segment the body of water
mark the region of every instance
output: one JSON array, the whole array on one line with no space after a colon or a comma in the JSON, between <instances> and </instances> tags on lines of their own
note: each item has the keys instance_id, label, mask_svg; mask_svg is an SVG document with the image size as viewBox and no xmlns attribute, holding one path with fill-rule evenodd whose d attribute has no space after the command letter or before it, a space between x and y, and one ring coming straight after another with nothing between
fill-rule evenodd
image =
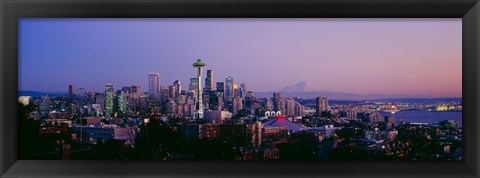
<instances>
[{"instance_id":1,"label":"body of water","mask_svg":"<svg viewBox=\"0 0 480 178\"><path fill-rule=\"evenodd\" d=\"M446 120L455 120L461 128L462 124L462 112L439 112L417 111L401 111L394 114L386 112L380 112L379 114L383 116L390 116L394 117L396 121L399 121L402 117L405 122L419 122L438 123L439 121Z\"/></svg>"}]
</instances>

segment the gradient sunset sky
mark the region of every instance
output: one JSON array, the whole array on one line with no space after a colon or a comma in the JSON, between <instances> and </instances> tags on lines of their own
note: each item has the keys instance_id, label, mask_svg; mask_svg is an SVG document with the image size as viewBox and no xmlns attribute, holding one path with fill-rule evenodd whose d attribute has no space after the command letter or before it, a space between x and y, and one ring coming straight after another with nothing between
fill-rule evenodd
<instances>
[{"instance_id":1,"label":"gradient sunset sky","mask_svg":"<svg viewBox=\"0 0 480 178\"><path fill-rule=\"evenodd\" d=\"M50 91L67 91L70 84L84 88L88 91L104 91L105 83L113 83L116 89L138 83L144 92L148 90L148 72L159 72L161 85L171 85L175 80L179 80L184 88L188 88L189 78L195 77L195 70L191 65L198 57L207 63L204 73L209 69L213 69L215 82L223 81L230 74L237 84L246 83L248 89L257 92L278 90L301 81L309 81L315 88L339 92L362 94L375 94L450 97L462 97L462 23L461 18L451 19L40 19L25 18L19 20L19 90Z\"/></svg>"}]
</instances>

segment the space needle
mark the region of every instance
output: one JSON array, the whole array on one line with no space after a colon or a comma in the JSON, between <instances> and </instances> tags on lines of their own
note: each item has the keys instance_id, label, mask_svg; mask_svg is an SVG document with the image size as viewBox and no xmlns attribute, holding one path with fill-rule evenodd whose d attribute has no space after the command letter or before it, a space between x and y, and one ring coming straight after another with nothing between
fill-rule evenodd
<instances>
[{"instance_id":1,"label":"space needle","mask_svg":"<svg viewBox=\"0 0 480 178\"><path fill-rule=\"evenodd\" d=\"M196 112L194 115L194 119L203 119L203 109L202 94L202 90L201 83L202 69L205 65L206 67L206 63L202 62L202 60L198 58L196 62L192 64L196 69L197 67L197 83L198 81L196 92Z\"/></svg>"}]
</instances>

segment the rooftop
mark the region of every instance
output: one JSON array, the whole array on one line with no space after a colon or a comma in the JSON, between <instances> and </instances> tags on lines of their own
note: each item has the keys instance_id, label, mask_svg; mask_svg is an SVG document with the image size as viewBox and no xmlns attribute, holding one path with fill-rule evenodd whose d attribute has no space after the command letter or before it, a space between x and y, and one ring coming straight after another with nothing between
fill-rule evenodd
<instances>
[{"instance_id":1,"label":"rooftop","mask_svg":"<svg viewBox=\"0 0 480 178\"><path fill-rule=\"evenodd\" d=\"M278 127L287 126L289 131L292 131L292 133L302 131L307 130L307 127L292 122L284 118L286 117L283 116L279 116L275 118L267 121L268 122L263 123L263 127Z\"/></svg>"}]
</instances>

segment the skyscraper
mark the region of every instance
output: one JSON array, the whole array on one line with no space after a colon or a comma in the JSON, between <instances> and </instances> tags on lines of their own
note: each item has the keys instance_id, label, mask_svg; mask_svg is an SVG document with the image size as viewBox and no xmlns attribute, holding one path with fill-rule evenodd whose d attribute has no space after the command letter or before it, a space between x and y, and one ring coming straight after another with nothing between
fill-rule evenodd
<instances>
[{"instance_id":1,"label":"skyscraper","mask_svg":"<svg viewBox=\"0 0 480 178\"><path fill-rule=\"evenodd\" d=\"M243 107L242 98L239 96L235 96L233 100L234 100L233 105L233 113L235 114L239 113L237 112L243 109Z\"/></svg>"},{"instance_id":2,"label":"skyscraper","mask_svg":"<svg viewBox=\"0 0 480 178\"><path fill-rule=\"evenodd\" d=\"M168 85L169 93L169 97L173 98L171 99L175 98L177 90L175 86L174 85L170 85L169 87Z\"/></svg>"},{"instance_id":3,"label":"skyscraper","mask_svg":"<svg viewBox=\"0 0 480 178\"><path fill-rule=\"evenodd\" d=\"M267 98L266 101L265 105L267 110L269 111L273 111L274 109L272 100L269 98Z\"/></svg>"},{"instance_id":4,"label":"skyscraper","mask_svg":"<svg viewBox=\"0 0 480 178\"><path fill-rule=\"evenodd\" d=\"M218 99L222 101L223 101L224 97L224 91L225 89L224 82L217 82L216 85L216 94Z\"/></svg>"},{"instance_id":5,"label":"skyscraper","mask_svg":"<svg viewBox=\"0 0 480 178\"><path fill-rule=\"evenodd\" d=\"M129 86L125 86L123 87L122 87L121 91L123 91L126 97L130 97L132 93L132 88Z\"/></svg>"},{"instance_id":6,"label":"skyscraper","mask_svg":"<svg viewBox=\"0 0 480 178\"><path fill-rule=\"evenodd\" d=\"M121 114L125 114L127 109L127 97L125 92L123 91L119 91L117 97L117 104L118 112L123 113Z\"/></svg>"},{"instance_id":7,"label":"skyscraper","mask_svg":"<svg viewBox=\"0 0 480 178\"><path fill-rule=\"evenodd\" d=\"M298 116L304 116L304 105L303 107L300 103L296 102L295 107L295 115Z\"/></svg>"},{"instance_id":8,"label":"skyscraper","mask_svg":"<svg viewBox=\"0 0 480 178\"><path fill-rule=\"evenodd\" d=\"M133 85L131 87L131 95L135 98L137 98L141 96L141 89L139 85L137 84Z\"/></svg>"},{"instance_id":9,"label":"skyscraper","mask_svg":"<svg viewBox=\"0 0 480 178\"><path fill-rule=\"evenodd\" d=\"M197 87L198 89L198 82L197 78L190 78L189 91L195 91L196 89Z\"/></svg>"},{"instance_id":10,"label":"skyscraper","mask_svg":"<svg viewBox=\"0 0 480 178\"><path fill-rule=\"evenodd\" d=\"M214 74L213 70L209 69L211 70L207 70L207 74L205 82L205 91L208 92L215 90L214 75Z\"/></svg>"},{"instance_id":11,"label":"skyscraper","mask_svg":"<svg viewBox=\"0 0 480 178\"><path fill-rule=\"evenodd\" d=\"M244 103L245 106L244 107L248 109L251 109L252 107L252 105L254 101L255 100L253 91L249 91L245 93L247 94L246 95L244 99L245 103L244 101L245 105Z\"/></svg>"},{"instance_id":12,"label":"skyscraper","mask_svg":"<svg viewBox=\"0 0 480 178\"><path fill-rule=\"evenodd\" d=\"M316 98L316 112L317 116L321 116L321 113L325 111L327 111L328 107L328 98L323 96L320 96Z\"/></svg>"},{"instance_id":13,"label":"skyscraper","mask_svg":"<svg viewBox=\"0 0 480 178\"><path fill-rule=\"evenodd\" d=\"M150 96L155 98L158 97L160 82L160 78L159 73L150 73L149 76L149 92Z\"/></svg>"},{"instance_id":14,"label":"skyscraper","mask_svg":"<svg viewBox=\"0 0 480 178\"><path fill-rule=\"evenodd\" d=\"M73 97L75 93L75 89L73 84L71 85L69 85L69 97L72 98Z\"/></svg>"},{"instance_id":15,"label":"skyscraper","mask_svg":"<svg viewBox=\"0 0 480 178\"><path fill-rule=\"evenodd\" d=\"M274 92L273 95L274 99L277 98L281 98L281 92Z\"/></svg>"},{"instance_id":16,"label":"skyscraper","mask_svg":"<svg viewBox=\"0 0 480 178\"><path fill-rule=\"evenodd\" d=\"M202 73L202 69L205 65L206 67L206 63L202 62L203 61L199 59L198 58L196 62L192 64L197 70L197 80L198 82L196 92L196 113L194 117L194 119L203 119L203 109L202 96L201 79Z\"/></svg>"},{"instance_id":17,"label":"skyscraper","mask_svg":"<svg viewBox=\"0 0 480 178\"><path fill-rule=\"evenodd\" d=\"M281 97L281 93L279 92L274 92L273 95L273 107L274 111L279 111L283 114L286 114L286 102L285 98Z\"/></svg>"},{"instance_id":18,"label":"skyscraper","mask_svg":"<svg viewBox=\"0 0 480 178\"><path fill-rule=\"evenodd\" d=\"M176 80L175 80L173 84L173 85L175 88L176 89L175 96L176 97L180 95L181 95L181 90L182 92L181 88L181 84L180 81Z\"/></svg>"},{"instance_id":19,"label":"skyscraper","mask_svg":"<svg viewBox=\"0 0 480 178\"><path fill-rule=\"evenodd\" d=\"M78 97L83 98L85 95L85 89L83 88L78 88L77 94L78 92L77 96L78 94Z\"/></svg>"},{"instance_id":20,"label":"skyscraper","mask_svg":"<svg viewBox=\"0 0 480 178\"><path fill-rule=\"evenodd\" d=\"M105 92L104 96L105 102L104 101L105 110L104 110L107 116L108 114L109 116L113 114L114 98L114 88L113 84L109 83L105 85Z\"/></svg>"},{"instance_id":21,"label":"skyscraper","mask_svg":"<svg viewBox=\"0 0 480 178\"><path fill-rule=\"evenodd\" d=\"M225 87L225 97L224 97L226 102L228 103L232 103L232 102L234 95L234 84L233 77L229 76L226 78Z\"/></svg>"},{"instance_id":22,"label":"skyscraper","mask_svg":"<svg viewBox=\"0 0 480 178\"><path fill-rule=\"evenodd\" d=\"M233 97L238 96L240 96L240 90L241 90L238 86L237 84L233 84L233 89L234 93L233 91Z\"/></svg>"},{"instance_id":23,"label":"skyscraper","mask_svg":"<svg viewBox=\"0 0 480 178\"><path fill-rule=\"evenodd\" d=\"M170 98L170 88L167 86L160 86L160 93L159 93L162 99L165 99Z\"/></svg>"},{"instance_id":24,"label":"skyscraper","mask_svg":"<svg viewBox=\"0 0 480 178\"><path fill-rule=\"evenodd\" d=\"M294 99L290 98L291 99L288 99L286 103L287 103L286 106L286 114L284 115L291 116L295 116L295 104L296 104Z\"/></svg>"},{"instance_id":25,"label":"skyscraper","mask_svg":"<svg viewBox=\"0 0 480 178\"><path fill-rule=\"evenodd\" d=\"M241 96L244 100L245 99L247 90L246 84L244 83L243 82L240 86L241 90Z\"/></svg>"}]
</instances>

